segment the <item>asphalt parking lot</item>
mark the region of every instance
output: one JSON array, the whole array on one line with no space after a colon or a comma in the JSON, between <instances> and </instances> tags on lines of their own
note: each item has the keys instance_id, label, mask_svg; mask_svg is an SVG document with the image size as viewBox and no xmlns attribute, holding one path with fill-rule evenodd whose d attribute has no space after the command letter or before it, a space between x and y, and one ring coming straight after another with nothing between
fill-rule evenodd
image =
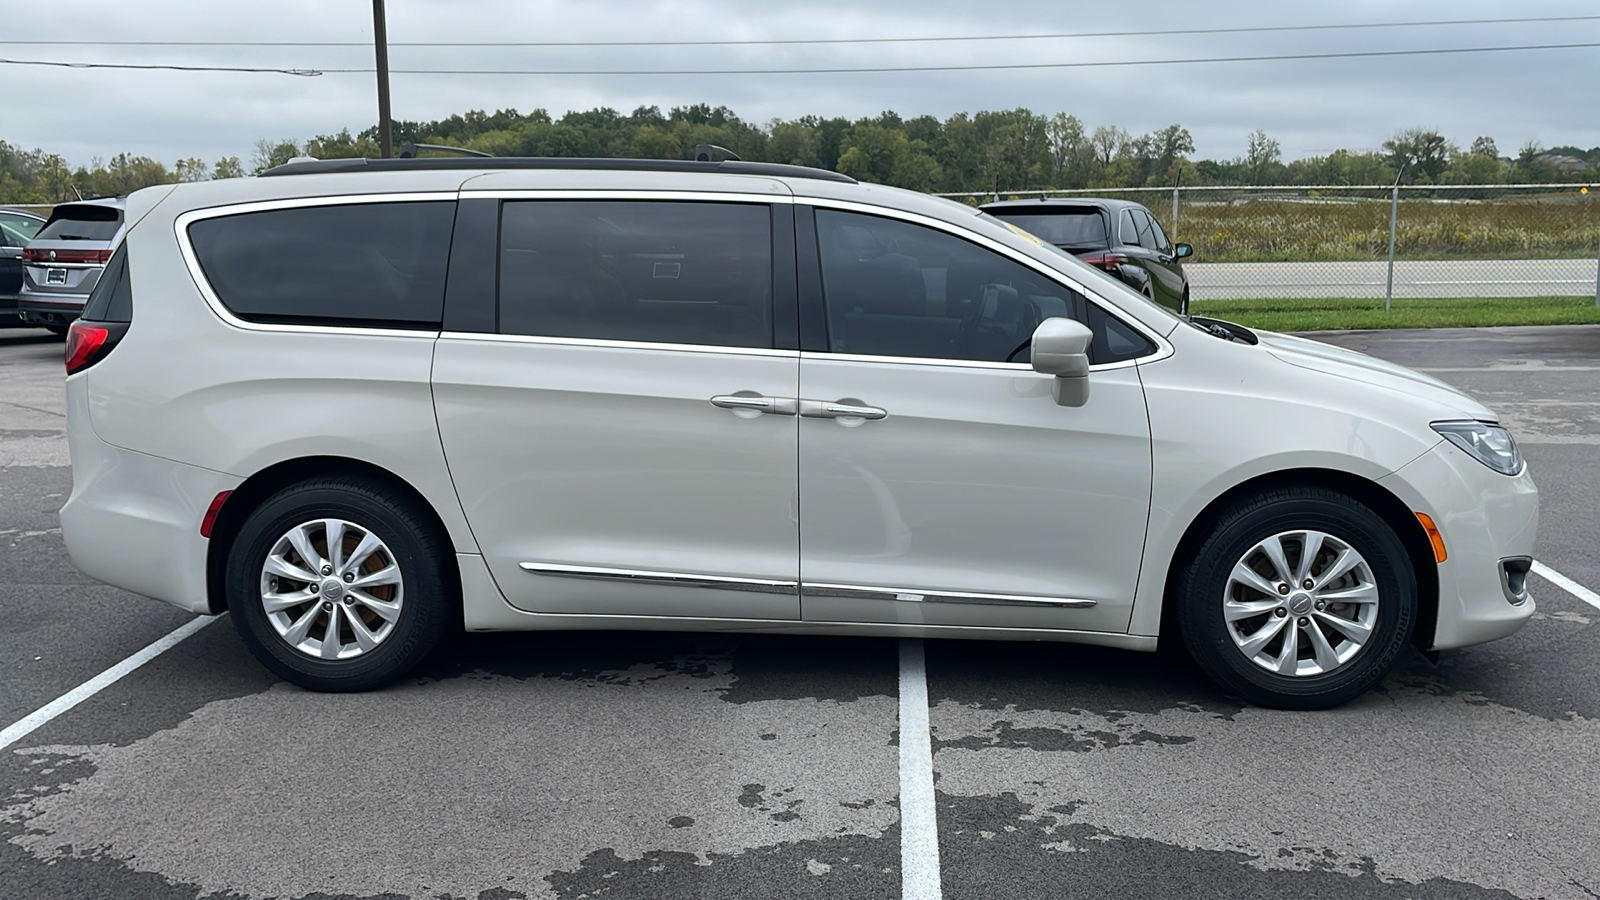
<instances>
[{"instance_id":1,"label":"asphalt parking lot","mask_svg":"<svg viewBox=\"0 0 1600 900\"><path fill-rule=\"evenodd\" d=\"M1180 659L1068 645L610 633L463 636L399 686L365 695L311 695L267 676L221 619L0 752L0 898L512 898L861 897L1036 898L1060 897L1579 898L1600 896L1600 628L1600 609L1542 577L1532 581L1537 617L1514 637L1429 661L1411 652L1381 689L1331 713L1289 713L1242 707ZM63 430L60 343L34 331L0 332L0 722L3 729L182 625L190 616L79 576L67 560L55 514L72 484ZM1543 494L1538 561L1578 585L1600 586L1600 326L1342 333L1321 338L1431 372L1485 400L1516 433ZM932 807L914 800L931 781Z\"/></svg>"}]
</instances>

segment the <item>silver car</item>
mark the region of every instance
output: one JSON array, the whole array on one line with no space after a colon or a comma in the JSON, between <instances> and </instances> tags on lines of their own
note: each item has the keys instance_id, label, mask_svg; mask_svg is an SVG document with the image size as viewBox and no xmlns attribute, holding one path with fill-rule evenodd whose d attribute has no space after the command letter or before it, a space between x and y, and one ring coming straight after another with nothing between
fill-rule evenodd
<instances>
[{"instance_id":1,"label":"silver car","mask_svg":"<svg viewBox=\"0 0 1600 900\"><path fill-rule=\"evenodd\" d=\"M264 177L147 188L128 199L128 235L68 338L67 393L74 489L60 516L73 561L92 577L206 615L228 610L248 647L278 676L315 690L364 690L401 676L448 630L655 629L1071 641L1144 651L1179 641L1226 690L1260 704L1302 709L1336 706L1379 682L1408 644L1429 652L1492 640L1516 631L1534 612L1526 587L1537 522L1537 493L1512 438L1482 404L1426 375L1311 341L1178 316L1060 250L963 205L816 170L740 162L430 159L291 162Z\"/></svg>"},{"instance_id":2,"label":"silver car","mask_svg":"<svg viewBox=\"0 0 1600 900\"><path fill-rule=\"evenodd\" d=\"M125 200L120 197L60 204L53 208L47 222L23 250L23 280L18 299L19 316L25 323L63 331L79 314L123 232Z\"/></svg>"}]
</instances>

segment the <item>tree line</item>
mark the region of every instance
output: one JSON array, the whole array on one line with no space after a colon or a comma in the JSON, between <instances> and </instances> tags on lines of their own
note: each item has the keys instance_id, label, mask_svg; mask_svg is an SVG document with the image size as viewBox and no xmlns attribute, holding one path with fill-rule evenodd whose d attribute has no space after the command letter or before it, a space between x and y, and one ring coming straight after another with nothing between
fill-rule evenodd
<instances>
[{"instance_id":1,"label":"tree line","mask_svg":"<svg viewBox=\"0 0 1600 900\"><path fill-rule=\"evenodd\" d=\"M1515 156L1502 156L1491 136L1479 136L1464 149L1433 129L1402 130L1373 151L1341 151L1285 162L1278 142L1260 129L1246 136L1244 154L1228 159L1191 159L1196 150L1190 132L1177 123L1139 136L1113 125L1089 128L1071 114L1042 115L1023 108L905 119L892 111L856 120L810 116L758 125L744 121L726 107L697 104L662 112L657 106L641 107L626 115L609 108L569 112L556 119L545 110L472 111L431 122L394 122L394 144L433 143L474 149L496 156L536 156L686 159L702 144L718 145L746 160L824 167L862 180L933 192L982 192L1187 185L1289 185L1389 184L1398 176L1406 185L1600 181L1600 148L1546 147L1527 142ZM377 129L296 139L259 140L247 162L231 155L210 163L198 158L178 159L174 165L125 153L72 168L59 154L24 150L0 140L0 202L47 203L82 197L119 195L154 184L252 175L300 155L328 158L378 157Z\"/></svg>"}]
</instances>

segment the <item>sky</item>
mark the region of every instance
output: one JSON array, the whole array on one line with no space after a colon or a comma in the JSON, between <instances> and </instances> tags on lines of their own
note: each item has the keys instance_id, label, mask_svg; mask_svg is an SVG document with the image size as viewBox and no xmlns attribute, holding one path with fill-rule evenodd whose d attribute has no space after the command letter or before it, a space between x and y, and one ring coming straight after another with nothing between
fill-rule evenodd
<instances>
[{"instance_id":1,"label":"sky","mask_svg":"<svg viewBox=\"0 0 1600 900\"><path fill-rule=\"evenodd\" d=\"M1600 15L1595 0L1346 0L1337 4L1256 0L1081 2L1074 0L853 0L387 0L392 69L603 70L822 68L1106 62L1600 42L1600 18L1584 21L1168 35L1149 31ZM1039 113L1069 112L1092 127L1112 124L1139 135L1177 122L1191 131L1199 158L1226 159L1244 155L1247 135L1258 127L1280 142L1285 160L1345 149L1371 150L1403 128L1432 128L1465 148L1478 135L1492 136L1505 156L1532 140L1543 146L1600 146L1600 48L1356 58L975 71L778 75L392 75L394 118L426 121L473 109L564 112L606 105L625 113L639 106L725 105L750 123L806 115L860 117L891 109L906 117L1025 107ZM303 138L371 126L377 118L375 75L141 71L0 65L0 141L60 153L74 166L125 151L171 163L181 157L249 159L257 139ZM372 68L373 5L365 0L116 0L74 0L63 15L39 15L35 0L0 0L0 57L9 59L313 69ZM952 37L1140 31L1122 36L922 43L664 47L407 47L404 42L700 41ZM287 41L273 47L27 45L14 41ZM356 47L305 46L330 41L358 42Z\"/></svg>"}]
</instances>

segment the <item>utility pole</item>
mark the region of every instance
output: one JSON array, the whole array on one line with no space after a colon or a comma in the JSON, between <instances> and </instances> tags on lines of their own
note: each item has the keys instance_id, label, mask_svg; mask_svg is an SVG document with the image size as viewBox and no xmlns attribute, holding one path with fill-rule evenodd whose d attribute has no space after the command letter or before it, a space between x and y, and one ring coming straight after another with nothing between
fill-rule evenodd
<instances>
[{"instance_id":1,"label":"utility pole","mask_svg":"<svg viewBox=\"0 0 1600 900\"><path fill-rule=\"evenodd\" d=\"M379 109L379 122L378 126L381 157L386 159L392 157L392 123L390 102L388 54L384 0L373 0L378 105Z\"/></svg>"},{"instance_id":2,"label":"utility pole","mask_svg":"<svg viewBox=\"0 0 1600 900\"><path fill-rule=\"evenodd\" d=\"M1389 234L1388 266L1385 302L1385 310L1390 311L1392 304L1393 292L1398 202L1400 181L1409 161L1400 165L1392 188L1391 209L1391 218Z\"/></svg>"}]
</instances>

